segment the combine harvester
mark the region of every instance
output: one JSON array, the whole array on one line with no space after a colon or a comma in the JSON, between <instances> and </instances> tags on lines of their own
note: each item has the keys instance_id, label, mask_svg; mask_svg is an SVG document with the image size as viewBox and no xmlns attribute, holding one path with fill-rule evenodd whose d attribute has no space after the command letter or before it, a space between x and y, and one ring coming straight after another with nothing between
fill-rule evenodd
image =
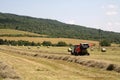
<instances>
[{"instance_id":1,"label":"combine harvester","mask_svg":"<svg viewBox=\"0 0 120 80\"><path fill-rule=\"evenodd\" d=\"M71 52L71 55L76 55L74 56L81 55L90 55L87 50L88 47L89 49L89 44L85 43L80 43L80 45L75 45L68 49L68 52Z\"/></svg>"}]
</instances>

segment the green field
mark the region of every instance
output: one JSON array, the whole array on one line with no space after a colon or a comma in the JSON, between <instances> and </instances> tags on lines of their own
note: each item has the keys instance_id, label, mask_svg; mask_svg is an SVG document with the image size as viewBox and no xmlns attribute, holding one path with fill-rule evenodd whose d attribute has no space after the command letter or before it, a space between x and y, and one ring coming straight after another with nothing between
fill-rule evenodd
<instances>
[{"instance_id":1,"label":"green field","mask_svg":"<svg viewBox=\"0 0 120 80\"><path fill-rule=\"evenodd\" d=\"M36 47L28 46L30 47L24 46L6 46L2 45L4 46L0 46L0 60L4 61L10 65L13 66L14 70L21 76L22 80L81 80L119 80L120 78L120 73L115 71L108 71L103 68L102 69L95 67L88 67L88 66L72 62L63 60L51 59L53 58L48 56L60 56L64 57L64 56L68 57L72 59L74 58L79 59L84 61L88 61L90 60L94 61L103 62L109 64L115 64L119 66L120 62L120 57L119 59L120 53L120 47L107 47L107 52L105 52L103 53L98 50L98 48L94 48L94 51L88 50L90 54L90 56L73 56L68 52L67 51L68 47ZM37 56L32 56L32 54L37 54L43 56L41 55L46 55L46 57L45 58Z\"/></svg>"}]
</instances>

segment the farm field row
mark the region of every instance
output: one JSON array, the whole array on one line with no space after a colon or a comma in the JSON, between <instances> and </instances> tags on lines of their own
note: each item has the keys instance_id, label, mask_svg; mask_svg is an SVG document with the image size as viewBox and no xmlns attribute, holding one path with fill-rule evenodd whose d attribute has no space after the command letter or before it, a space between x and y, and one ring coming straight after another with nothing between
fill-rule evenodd
<instances>
[{"instance_id":1,"label":"farm field row","mask_svg":"<svg viewBox=\"0 0 120 80\"><path fill-rule=\"evenodd\" d=\"M17 30L11 29L0 29L0 36L3 35L12 35L10 36L14 35L12 36L16 35L17 37L17 35L20 36L18 35L24 36L28 36L26 35L33 36L47 36L45 35L41 35L39 34L26 31Z\"/></svg>"},{"instance_id":2,"label":"farm field row","mask_svg":"<svg viewBox=\"0 0 120 80\"><path fill-rule=\"evenodd\" d=\"M16 40L14 41L23 40L28 41L32 42L32 41L37 43L38 42L42 43L44 41L49 41L53 43L54 45L54 43L58 43L59 41L63 41L67 43L68 44L72 44L76 45L74 44L87 43L93 43L97 45L98 45L98 42L97 41L83 40L77 39L63 38L47 38L33 37L0 37L0 39L4 39L5 41L5 39L10 40Z\"/></svg>"},{"instance_id":3,"label":"farm field row","mask_svg":"<svg viewBox=\"0 0 120 80\"><path fill-rule=\"evenodd\" d=\"M84 80L119 80L120 76L120 74L116 72L112 71L106 71L102 69L94 68L83 66L82 65L71 62L64 61L60 60L55 60L43 58L38 57L26 56L27 55L14 54L14 52L7 51L9 50L13 50L27 52L33 53L37 52L41 54L46 54L63 55L67 55L72 56L66 51L67 47L49 47L51 48L44 47L40 47L39 49L36 47L30 47L28 50L28 47L22 46L0 46L0 54L0 60L4 61L13 67L20 76L21 76L22 80L81 80L79 79ZM82 56L82 58L86 58L93 57L98 54L91 53L91 56ZM2 48L7 49L5 50L1 50ZM117 55L119 55L118 52ZM108 55L107 53L106 55ZM78 57L80 57L79 55ZM62 53L64 54L61 54Z\"/></svg>"},{"instance_id":4,"label":"farm field row","mask_svg":"<svg viewBox=\"0 0 120 80\"><path fill-rule=\"evenodd\" d=\"M94 48L94 49L92 52L89 48L88 51L90 54L90 56L77 56L77 58L81 58L89 60L106 61L105 62L111 63L120 64L120 57L119 59L120 53L120 47L107 47L106 50L107 48L107 52L103 52L99 51L99 49L98 48ZM9 49L13 51L15 51L15 50L19 52L20 51L27 52L31 52L33 54L37 54L35 53L39 54L43 54L54 55L62 55L65 56L63 55L71 56L70 52L68 52L68 47L48 47L50 48L46 47L42 46L43 47L38 47L34 46L36 47L31 46L27 47L28 46L2 46L0 47L8 50L9 50Z\"/></svg>"}]
</instances>

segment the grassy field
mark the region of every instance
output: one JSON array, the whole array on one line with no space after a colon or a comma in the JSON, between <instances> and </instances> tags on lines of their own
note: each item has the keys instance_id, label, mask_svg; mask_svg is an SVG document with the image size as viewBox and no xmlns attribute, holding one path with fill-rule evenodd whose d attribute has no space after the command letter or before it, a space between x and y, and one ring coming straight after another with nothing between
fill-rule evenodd
<instances>
[{"instance_id":1,"label":"grassy field","mask_svg":"<svg viewBox=\"0 0 120 80\"><path fill-rule=\"evenodd\" d=\"M112 47L106 47L107 51L108 52L101 52L98 47L98 43L97 41L83 40L78 39L60 38L50 38L30 37L7 37L3 36L5 37L0 37L0 39L15 40L24 40L32 42L32 41L41 43L44 41L51 41L52 43L56 43L60 41L63 41L67 43L68 44L90 43L92 43L96 44L92 52L91 49L88 49L90 56L72 56L68 51L67 53L68 47L49 47L39 46L41 47L35 46L12 46L0 45L0 61L2 61L13 67L13 68L16 72L21 78L21 80L118 80L120 79L120 75L119 71L117 72L116 70L108 71L105 69L110 65L108 64L113 64L117 65L117 69L120 70L120 47L117 46L119 45L113 44L112 43ZM0 35L8 34L14 35L19 34L26 35L26 34L30 35L41 36L41 35L28 32L20 31L16 30L4 29L0 29ZM87 65L90 62L94 62L90 64L94 64L94 67L91 67ZM105 66L106 67L102 68L97 67L100 66L104 64L105 62ZM75 60L79 62L77 62L73 61ZM99 63L104 63L102 64L97 64ZM56 58L60 58L59 60ZM2 80L2 78L0 78L0 80ZM34 55L38 54L37 55L37 56Z\"/></svg>"},{"instance_id":2,"label":"grassy field","mask_svg":"<svg viewBox=\"0 0 120 80\"><path fill-rule=\"evenodd\" d=\"M81 80L79 79L84 80L119 80L120 78L120 73L113 71L107 71L103 69L89 67L78 64L73 62L69 62L61 60L56 60L44 58L28 56L29 55L21 55L16 53L23 51L21 52L25 53L36 54L58 55L67 56L84 59L85 60L93 60L98 61L105 62L113 64L114 63L118 65L120 64L120 57L119 59L120 53L120 47L111 47L107 48L107 52L103 53L97 50L99 49L95 48L94 51L88 51L92 54L89 56L71 56L70 53L67 52L68 47L48 47L50 48L44 47L39 47L41 48L36 47L32 47L30 46L29 48L25 46L0 46L0 60L4 61L13 67L20 76L21 76L22 80ZM5 50L2 50L3 49ZM18 52L15 52L16 51Z\"/></svg>"},{"instance_id":3,"label":"grassy field","mask_svg":"<svg viewBox=\"0 0 120 80\"><path fill-rule=\"evenodd\" d=\"M38 34L25 31L16 30L12 29L0 29L0 36L3 35L9 35L14 36L18 35L25 36L29 35L30 36L44 36L46 35L42 35Z\"/></svg>"},{"instance_id":4,"label":"grassy field","mask_svg":"<svg viewBox=\"0 0 120 80\"><path fill-rule=\"evenodd\" d=\"M91 52L90 47L88 50L90 54L90 56L83 56L79 58L81 58L93 60L97 60L100 61L98 60L108 62L111 63L109 62L113 63L120 64L120 57L119 59L120 53L120 47L109 47L105 48L107 49L107 52L103 52L99 51L99 50L97 47L92 51ZM33 54L37 54L35 53L42 54L40 53L45 54L61 55L66 55L71 56L71 54L67 51L68 49L68 47L50 47L48 48L43 46L38 48L39 47L34 46L36 47L29 46L29 48L25 46L3 46L4 49L4 47L11 50L16 50L20 51L27 52L27 51L32 53Z\"/></svg>"},{"instance_id":5,"label":"grassy field","mask_svg":"<svg viewBox=\"0 0 120 80\"><path fill-rule=\"evenodd\" d=\"M18 41L16 40L24 40L32 42L32 41L37 42L43 43L41 42L46 41L51 41L53 44L59 42L59 41L63 41L67 43L68 44L77 44L85 42L86 43L91 43L98 44L98 42L97 41L83 40L77 39L63 38L48 38L34 37L26 37L29 36L41 36L45 37L48 35L42 35L38 34L25 31L16 30L12 29L0 29L0 37L1 35L0 39L14 40ZM18 37L16 35L22 35ZM12 36L9 36L10 35ZM23 36L25 37L22 37Z\"/></svg>"},{"instance_id":6,"label":"grassy field","mask_svg":"<svg viewBox=\"0 0 120 80\"><path fill-rule=\"evenodd\" d=\"M59 41L63 41L67 43L68 44L79 44L84 42L85 43L93 43L98 45L98 42L97 41L83 40L77 39L63 38L47 38L33 37L0 37L2 39L13 40L17 40L15 41L20 40L24 40L32 42L32 41L37 42L43 43L41 42L45 41L49 41L53 43L53 44L59 42Z\"/></svg>"}]
</instances>

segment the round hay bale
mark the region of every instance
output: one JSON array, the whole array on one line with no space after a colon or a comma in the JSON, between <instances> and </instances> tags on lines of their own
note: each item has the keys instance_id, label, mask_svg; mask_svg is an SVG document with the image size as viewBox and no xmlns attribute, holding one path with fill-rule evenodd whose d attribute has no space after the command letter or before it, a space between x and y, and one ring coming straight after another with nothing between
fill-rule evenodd
<instances>
[{"instance_id":1,"label":"round hay bale","mask_svg":"<svg viewBox=\"0 0 120 80\"><path fill-rule=\"evenodd\" d=\"M50 46L47 46L47 48L50 48Z\"/></svg>"},{"instance_id":2,"label":"round hay bale","mask_svg":"<svg viewBox=\"0 0 120 80\"><path fill-rule=\"evenodd\" d=\"M68 52L71 52L73 50L70 48L68 48Z\"/></svg>"},{"instance_id":3,"label":"round hay bale","mask_svg":"<svg viewBox=\"0 0 120 80\"><path fill-rule=\"evenodd\" d=\"M41 46L37 46L37 49L41 48L39 47Z\"/></svg>"},{"instance_id":4,"label":"round hay bale","mask_svg":"<svg viewBox=\"0 0 120 80\"><path fill-rule=\"evenodd\" d=\"M101 48L101 52L106 52L106 48Z\"/></svg>"},{"instance_id":5,"label":"round hay bale","mask_svg":"<svg viewBox=\"0 0 120 80\"><path fill-rule=\"evenodd\" d=\"M29 45L28 48L29 49L31 49Z\"/></svg>"}]
</instances>

